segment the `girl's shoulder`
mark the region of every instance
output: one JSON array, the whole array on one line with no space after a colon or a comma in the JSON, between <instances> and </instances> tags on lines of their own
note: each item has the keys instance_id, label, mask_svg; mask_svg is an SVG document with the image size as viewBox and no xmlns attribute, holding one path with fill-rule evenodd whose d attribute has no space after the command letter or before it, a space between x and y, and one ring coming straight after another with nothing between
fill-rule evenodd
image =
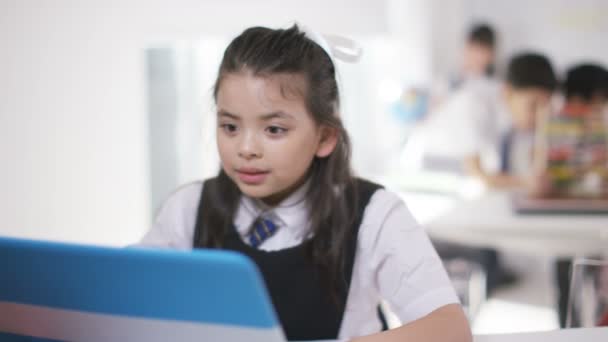
<instances>
[{"instance_id":1,"label":"girl's shoulder","mask_svg":"<svg viewBox=\"0 0 608 342\"><path fill-rule=\"evenodd\" d=\"M195 195L199 195L202 191L203 186L204 182L203 180L195 180L197 181L192 181L188 183L183 184L174 189L168 197L170 198L175 197L185 197Z\"/></svg>"},{"instance_id":2,"label":"girl's shoulder","mask_svg":"<svg viewBox=\"0 0 608 342\"><path fill-rule=\"evenodd\" d=\"M376 230L383 226L387 221L392 221L391 218L398 217L409 224L414 224L411 213L410 212L401 196L396 192L383 186L364 179L357 179L361 190L360 195L370 196L364 208L361 226L364 230Z\"/></svg>"},{"instance_id":3,"label":"girl's shoulder","mask_svg":"<svg viewBox=\"0 0 608 342\"><path fill-rule=\"evenodd\" d=\"M162 212L171 212L180 211L187 208L197 207L202 192L204 180L197 180L199 181L194 181L181 185L175 189L165 198L157 212L157 216Z\"/></svg>"},{"instance_id":4,"label":"girl's shoulder","mask_svg":"<svg viewBox=\"0 0 608 342\"><path fill-rule=\"evenodd\" d=\"M365 210L363 219L358 231L358 248L362 258L369 261L368 265L380 265L382 260L389 260L400 263L404 260L412 259L410 253L416 252L422 255L432 255L432 248L428 248L428 237L424 229L417 221L410 211L401 195L397 192L385 189L378 189L371 198Z\"/></svg>"},{"instance_id":5,"label":"girl's shoulder","mask_svg":"<svg viewBox=\"0 0 608 342\"><path fill-rule=\"evenodd\" d=\"M382 221L388 216L393 214L403 212L409 214L409 211L401 196L397 192L384 188L379 188L372 195L366 207L364 216L367 220L372 222L377 221Z\"/></svg>"},{"instance_id":6,"label":"girl's shoulder","mask_svg":"<svg viewBox=\"0 0 608 342\"><path fill-rule=\"evenodd\" d=\"M383 256L383 252L369 247L379 244L390 245L394 242L403 243L414 245L424 242L425 236L425 232L408 207L401 194L393 190L385 188L380 188L374 192L365 208L362 221L360 225L358 236L358 244L365 250L369 249Z\"/></svg>"},{"instance_id":7,"label":"girl's shoulder","mask_svg":"<svg viewBox=\"0 0 608 342\"><path fill-rule=\"evenodd\" d=\"M367 193L371 197L367 205L374 204L374 205L381 204L385 204L389 203L402 202L401 198L398 193L386 187L382 184L365 178L356 178L356 183L358 186L360 195Z\"/></svg>"}]
</instances>

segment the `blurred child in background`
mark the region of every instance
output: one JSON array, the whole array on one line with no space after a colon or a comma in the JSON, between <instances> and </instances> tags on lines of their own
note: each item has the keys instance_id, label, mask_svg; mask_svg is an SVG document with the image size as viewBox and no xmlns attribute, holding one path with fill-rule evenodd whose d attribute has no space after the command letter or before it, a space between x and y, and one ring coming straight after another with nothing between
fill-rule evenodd
<instances>
[{"instance_id":1,"label":"blurred child in background","mask_svg":"<svg viewBox=\"0 0 608 342\"><path fill-rule=\"evenodd\" d=\"M465 159L465 167L468 172L482 180L489 188L497 188L528 187L533 176L532 170L534 147L534 135L536 123L543 114L549 111L550 102L553 92L557 86L557 78L549 60L542 55L533 53L523 53L512 58L509 64L505 81L501 96L498 101L498 112L503 115L493 119L497 124L486 126L494 128L493 132L479 125L476 132L480 140L475 146L478 150L471 150L469 155ZM481 151L485 144L491 144L497 137L499 141L497 150L499 159L493 162L498 166L498 170L494 171L485 165ZM505 120L501 126L499 121Z\"/></svg>"},{"instance_id":2,"label":"blurred child in background","mask_svg":"<svg viewBox=\"0 0 608 342\"><path fill-rule=\"evenodd\" d=\"M592 64L582 64L570 68L567 72L563 87L565 101L561 110L553 112L545 118L544 123L538 130L538 140L542 147L538 156L540 160L538 174L532 190L534 196L553 198L599 198L608 196L608 128L606 120L606 112L608 100L608 71L600 65ZM556 262L556 278L558 285L558 309L560 326L565 327L567 312L570 279L571 259L561 259Z\"/></svg>"},{"instance_id":3,"label":"blurred child in background","mask_svg":"<svg viewBox=\"0 0 608 342\"><path fill-rule=\"evenodd\" d=\"M468 81L422 125L411 139L409 147L416 146L421 149L421 168L426 170L454 172L477 178L489 188L502 188L525 187L533 181L532 172L534 136L536 121L549 108L550 100L558 82L550 61L545 57L536 53L521 53L511 59L502 86L488 86L489 79L480 78ZM480 249L436 242L436 247L442 259L464 258L481 264L487 272L487 286L489 291L502 284L510 284L515 280L515 276L500 266L498 253L492 249Z\"/></svg>"},{"instance_id":4,"label":"blurred child in background","mask_svg":"<svg viewBox=\"0 0 608 342\"><path fill-rule=\"evenodd\" d=\"M440 104L449 99L451 95L471 80L490 78L494 74L495 66L497 43L497 38L494 30L489 24L483 23L479 23L472 26L468 32L459 67L456 71L451 73L442 79L435 80L435 83L431 91L431 108L438 108Z\"/></svg>"},{"instance_id":5,"label":"blurred child in background","mask_svg":"<svg viewBox=\"0 0 608 342\"><path fill-rule=\"evenodd\" d=\"M421 126L411 139L422 148L422 168L435 169L450 169L457 172L464 173L477 178L490 188L504 188L524 186L528 183L532 161L532 151L536 121L543 111L547 111L550 104L550 100L558 82L550 61L544 56L534 53L521 53L511 59L502 86L490 86L487 79L471 80L464 85L426 121Z\"/></svg>"},{"instance_id":6,"label":"blurred child in background","mask_svg":"<svg viewBox=\"0 0 608 342\"><path fill-rule=\"evenodd\" d=\"M608 196L608 174L607 170L608 150L608 134L605 111L608 100L608 71L598 64L583 64L568 69L564 86L565 103L560 111L552 112L546 119L543 126L539 128L539 138L542 145L540 167L541 176L534 189L534 195L542 197L559 198L595 198Z\"/></svg>"}]
</instances>

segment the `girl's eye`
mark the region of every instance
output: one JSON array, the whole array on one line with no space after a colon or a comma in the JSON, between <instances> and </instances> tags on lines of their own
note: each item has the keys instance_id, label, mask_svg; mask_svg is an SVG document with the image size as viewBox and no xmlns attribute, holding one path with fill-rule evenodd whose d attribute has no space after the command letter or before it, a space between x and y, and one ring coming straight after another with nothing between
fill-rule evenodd
<instances>
[{"instance_id":1,"label":"girl's eye","mask_svg":"<svg viewBox=\"0 0 608 342\"><path fill-rule=\"evenodd\" d=\"M237 126L233 124L221 124L220 127L227 133L232 133L236 132L237 128Z\"/></svg>"},{"instance_id":2,"label":"girl's eye","mask_svg":"<svg viewBox=\"0 0 608 342\"><path fill-rule=\"evenodd\" d=\"M267 129L268 132L272 135L279 135L283 134L287 132L287 129L281 127L275 126L269 126Z\"/></svg>"}]
</instances>

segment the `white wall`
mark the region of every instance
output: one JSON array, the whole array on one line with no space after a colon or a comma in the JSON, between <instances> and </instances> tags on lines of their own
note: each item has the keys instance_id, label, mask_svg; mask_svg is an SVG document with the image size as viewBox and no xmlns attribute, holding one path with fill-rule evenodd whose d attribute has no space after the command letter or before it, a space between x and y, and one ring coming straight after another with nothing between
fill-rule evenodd
<instances>
[{"instance_id":1,"label":"white wall","mask_svg":"<svg viewBox=\"0 0 608 342\"><path fill-rule=\"evenodd\" d=\"M434 71L442 73L457 66L463 40L471 22L484 21L493 25L497 31L499 40L499 64L503 66L513 54L523 50L533 50L548 54L559 71L575 63L592 60L608 64L608 45L605 40L608 35L608 0L537 0L533 1L523 0L498 1L476 0L455 0L449 1L433 0L433 53Z\"/></svg>"},{"instance_id":2,"label":"white wall","mask_svg":"<svg viewBox=\"0 0 608 342\"><path fill-rule=\"evenodd\" d=\"M431 36L432 73L434 77L439 78L444 77L452 71L458 68L461 61L463 42L469 23L469 18L467 12L466 0L452 0L448 1L436 0L430 1L432 17Z\"/></svg>"},{"instance_id":3,"label":"white wall","mask_svg":"<svg viewBox=\"0 0 608 342\"><path fill-rule=\"evenodd\" d=\"M579 0L575 1L561 0L538 0L534 1L514 0L490 6L489 2L480 0L471 0L471 11L474 16L489 18L496 23L502 32L503 50L503 56L509 56L519 49L537 49L549 55L558 69L562 69L574 63L586 60L593 60L608 64L608 2L604 0Z\"/></svg>"},{"instance_id":4,"label":"white wall","mask_svg":"<svg viewBox=\"0 0 608 342\"><path fill-rule=\"evenodd\" d=\"M254 1L240 0L106 1L78 0L68 1L0 0L0 235L115 245L133 242L149 227L152 211L149 205L149 178L146 121L143 49L151 42L194 38L203 33L233 34L250 25L286 25L297 19L326 32L365 34L386 31L385 5L382 1L361 0L351 1Z\"/></svg>"},{"instance_id":5,"label":"white wall","mask_svg":"<svg viewBox=\"0 0 608 342\"><path fill-rule=\"evenodd\" d=\"M96 7L84 2L2 1L0 26L0 93L2 97L0 107L0 152L1 158L0 197L0 234L37 238L107 244L120 244L131 240L148 225L146 153L142 79L143 69L139 48L140 36L130 28L128 16L115 9Z\"/></svg>"}]
</instances>

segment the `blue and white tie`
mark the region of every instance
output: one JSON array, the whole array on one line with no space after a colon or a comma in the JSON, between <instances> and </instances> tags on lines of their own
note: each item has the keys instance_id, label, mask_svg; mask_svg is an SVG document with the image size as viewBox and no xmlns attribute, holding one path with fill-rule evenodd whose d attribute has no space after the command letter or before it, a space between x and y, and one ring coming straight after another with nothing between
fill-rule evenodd
<instances>
[{"instance_id":1,"label":"blue and white tie","mask_svg":"<svg viewBox=\"0 0 608 342\"><path fill-rule=\"evenodd\" d=\"M253 227L248 237L250 245L255 248L262 244L265 240L269 238L276 232L278 228L271 220L260 218L258 218L254 223Z\"/></svg>"}]
</instances>

